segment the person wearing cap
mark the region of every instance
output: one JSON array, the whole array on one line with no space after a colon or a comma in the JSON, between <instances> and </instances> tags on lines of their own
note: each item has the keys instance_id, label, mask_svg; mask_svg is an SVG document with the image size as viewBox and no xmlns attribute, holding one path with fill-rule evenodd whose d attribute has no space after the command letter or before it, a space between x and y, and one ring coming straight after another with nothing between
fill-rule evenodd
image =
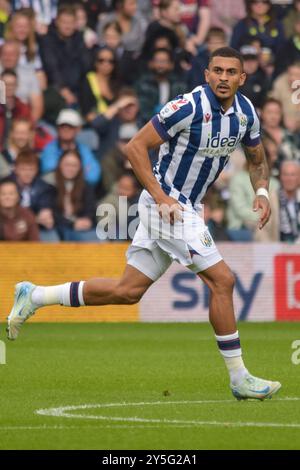
<instances>
[{"instance_id":1,"label":"person wearing cap","mask_svg":"<svg viewBox=\"0 0 300 470\"><path fill-rule=\"evenodd\" d=\"M260 66L259 56L258 51L255 46L249 45L243 45L240 50L244 60L244 70L247 75L247 79L245 83L241 88L241 92L250 99L256 108L261 108L262 105L270 88L270 82L268 77L264 70Z\"/></svg>"},{"instance_id":2,"label":"person wearing cap","mask_svg":"<svg viewBox=\"0 0 300 470\"><path fill-rule=\"evenodd\" d=\"M77 150L81 156L85 179L89 183L94 185L99 182L101 175L101 168L99 163L94 155L88 146L82 143L78 142L76 138L82 126L82 120L80 114L76 111L72 109L64 109L59 114L56 122L57 128L57 138L45 147L41 155L41 173L45 174L53 172L56 170L60 157L65 150Z\"/></svg>"}]
</instances>

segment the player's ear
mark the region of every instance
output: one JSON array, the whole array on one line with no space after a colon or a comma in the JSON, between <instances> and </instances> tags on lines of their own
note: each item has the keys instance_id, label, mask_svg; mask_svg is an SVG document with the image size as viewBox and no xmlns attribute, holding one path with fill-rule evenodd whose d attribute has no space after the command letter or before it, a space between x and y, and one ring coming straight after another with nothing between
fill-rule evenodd
<instances>
[{"instance_id":1,"label":"player's ear","mask_svg":"<svg viewBox=\"0 0 300 470\"><path fill-rule=\"evenodd\" d=\"M209 73L210 73L208 69L205 69L205 77L206 83L209 83Z\"/></svg>"},{"instance_id":2,"label":"player's ear","mask_svg":"<svg viewBox=\"0 0 300 470\"><path fill-rule=\"evenodd\" d=\"M243 86L246 80L247 76L245 72L242 72L240 76L240 79L239 86Z\"/></svg>"}]
</instances>

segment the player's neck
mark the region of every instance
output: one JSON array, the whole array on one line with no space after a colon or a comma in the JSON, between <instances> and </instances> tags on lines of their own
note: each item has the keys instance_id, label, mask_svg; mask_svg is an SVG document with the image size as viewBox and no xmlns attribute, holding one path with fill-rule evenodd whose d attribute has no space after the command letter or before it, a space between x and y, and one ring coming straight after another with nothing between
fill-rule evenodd
<instances>
[{"instance_id":1,"label":"player's neck","mask_svg":"<svg viewBox=\"0 0 300 470\"><path fill-rule=\"evenodd\" d=\"M219 98L219 100L221 107L222 111L225 113L230 109L233 104L234 100L234 97L232 97L227 99L221 100Z\"/></svg>"}]
</instances>

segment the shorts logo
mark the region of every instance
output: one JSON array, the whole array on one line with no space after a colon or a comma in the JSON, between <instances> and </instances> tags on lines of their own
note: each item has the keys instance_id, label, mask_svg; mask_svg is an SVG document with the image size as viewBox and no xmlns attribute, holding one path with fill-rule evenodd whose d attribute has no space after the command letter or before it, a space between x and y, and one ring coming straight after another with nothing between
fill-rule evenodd
<instances>
[{"instance_id":1,"label":"shorts logo","mask_svg":"<svg viewBox=\"0 0 300 470\"><path fill-rule=\"evenodd\" d=\"M206 247L211 247L213 245L213 241L209 233L207 231L201 234L200 235L200 240L202 244Z\"/></svg>"}]
</instances>

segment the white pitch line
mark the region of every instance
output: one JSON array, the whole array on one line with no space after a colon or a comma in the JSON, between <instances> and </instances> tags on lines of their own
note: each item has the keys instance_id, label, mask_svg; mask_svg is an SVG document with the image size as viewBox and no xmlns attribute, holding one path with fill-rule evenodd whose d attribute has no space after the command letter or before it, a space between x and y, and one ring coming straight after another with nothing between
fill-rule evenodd
<instances>
[{"instance_id":1,"label":"white pitch line","mask_svg":"<svg viewBox=\"0 0 300 470\"><path fill-rule=\"evenodd\" d=\"M125 422L164 425L191 427L194 426L214 426L237 427L262 427L285 428L300 428L300 423L287 423L253 422L231 422L190 420L160 419L152 419L137 417L112 417L100 415L89 415L68 413L68 411L118 407L137 407L163 405L181 405L188 404L192 405L213 403L217 404L230 402L231 404L235 403L231 400L200 400L198 401L167 401L145 402L129 403L125 402L117 403L91 404L64 406L56 408L40 409L35 411L36 414L46 416L70 418L120 422ZM287 397L277 399L277 401L299 401L300 397Z\"/></svg>"}]
</instances>

